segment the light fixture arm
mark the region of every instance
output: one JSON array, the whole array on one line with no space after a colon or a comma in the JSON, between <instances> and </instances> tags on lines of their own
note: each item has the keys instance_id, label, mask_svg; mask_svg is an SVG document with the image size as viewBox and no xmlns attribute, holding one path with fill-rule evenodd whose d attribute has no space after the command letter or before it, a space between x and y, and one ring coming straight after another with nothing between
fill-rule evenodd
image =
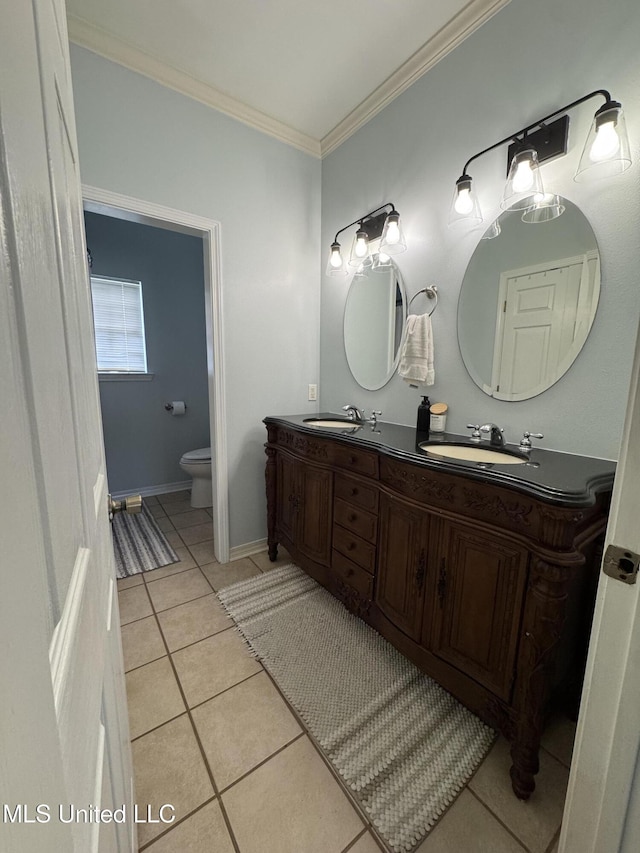
<instances>
[{"instance_id":1,"label":"light fixture arm","mask_svg":"<svg viewBox=\"0 0 640 853\"><path fill-rule=\"evenodd\" d=\"M380 213L387 208L391 208L389 213L397 212L393 203L386 203L363 216L358 218L348 225L339 230L336 234L334 239L334 243L338 243L338 236L342 233L350 228L354 225L358 224L362 227L368 219Z\"/></svg>"},{"instance_id":2,"label":"light fixture arm","mask_svg":"<svg viewBox=\"0 0 640 853\"><path fill-rule=\"evenodd\" d=\"M478 153L474 155L466 162L463 170L462 177L468 178L467 169L472 162L487 153L499 147L507 142L523 142L528 132L543 125L548 120L577 106L598 95L602 96L605 100L605 104L616 103L612 101L611 94L606 90L601 90L596 90L576 100L569 104L554 111L543 118L528 126L509 135Z\"/></svg>"}]
</instances>

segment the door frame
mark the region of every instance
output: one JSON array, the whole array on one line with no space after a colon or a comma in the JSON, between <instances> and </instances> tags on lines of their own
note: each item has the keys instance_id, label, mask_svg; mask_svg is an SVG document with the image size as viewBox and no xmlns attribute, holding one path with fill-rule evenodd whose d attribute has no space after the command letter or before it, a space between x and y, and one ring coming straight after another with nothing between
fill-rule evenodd
<instances>
[{"instance_id":1,"label":"door frame","mask_svg":"<svg viewBox=\"0 0 640 853\"><path fill-rule=\"evenodd\" d=\"M222 290L220 235L220 223L200 216L111 191L83 184L82 193L85 210L179 232L202 238L204 251L204 275L210 434L212 453L212 482L214 498L213 519L215 557L221 563L227 563L229 559L229 515L226 411L224 325Z\"/></svg>"}]
</instances>

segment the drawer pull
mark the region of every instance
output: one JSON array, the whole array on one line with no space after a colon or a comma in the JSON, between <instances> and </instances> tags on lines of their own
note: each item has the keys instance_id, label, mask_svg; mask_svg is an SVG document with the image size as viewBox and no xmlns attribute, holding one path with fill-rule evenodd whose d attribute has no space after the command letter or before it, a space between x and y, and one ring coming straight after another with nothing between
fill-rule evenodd
<instances>
[{"instance_id":1,"label":"drawer pull","mask_svg":"<svg viewBox=\"0 0 640 853\"><path fill-rule=\"evenodd\" d=\"M348 521L350 522L354 522L357 520L358 516L355 512L351 512L348 516Z\"/></svg>"},{"instance_id":2,"label":"drawer pull","mask_svg":"<svg viewBox=\"0 0 640 853\"><path fill-rule=\"evenodd\" d=\"M357 487L353 487L350 492L351 494L351 496L356 496L359 494L359 490Z\"/></svg>"},{"instance_id":3,"label":"drawer pull","mask_svg":"<svg viewBox=\"0 0 640 853\"><path fill-rule=\"evenodd\" d=\"M357 458L355 455L351 454L349 457L348 462L349 460L349 464L354 465L357 463Z\"/></svg>"},{"instance_id":4,"label":"drawer pull","mask_svg":"<svg viewBox=\"0 0 640 853\"><path fill-rule=\"evenodd\" d=\"M355 542L351 541L347 546L347 550L350 551L351 551L355 550L357 546Z\"/></svg>"}]
</instances>

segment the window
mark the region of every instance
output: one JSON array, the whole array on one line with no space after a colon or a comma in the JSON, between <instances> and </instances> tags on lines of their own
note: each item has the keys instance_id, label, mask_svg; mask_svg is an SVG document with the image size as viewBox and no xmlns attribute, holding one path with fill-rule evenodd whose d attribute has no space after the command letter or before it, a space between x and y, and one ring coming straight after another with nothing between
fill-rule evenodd
<instances>
[{"instance_id":1,"label":"window","mask_svg":"<svg viewBox=\"0 0 640 853\"><path fill-rule=\"evenodd\" d=\"M118 374L147 374L147 369L144 322L141 282L132 281L95 276L91 276L91 282L98 372Z\"/></svg>"}]
</instances>

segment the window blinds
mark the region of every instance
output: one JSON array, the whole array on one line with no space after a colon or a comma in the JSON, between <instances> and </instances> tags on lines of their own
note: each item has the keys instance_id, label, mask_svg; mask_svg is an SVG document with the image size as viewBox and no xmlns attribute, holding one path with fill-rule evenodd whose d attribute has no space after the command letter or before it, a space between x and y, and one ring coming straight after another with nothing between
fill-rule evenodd
<instances>
[{"instance_id":1,"label":"window blinds","mask_svg":"<svg viewBox=\"0 0 640 853\"><path fill-rule=\"evenodd\" d=\"M137 282L92 276L91 279L98 372L146 373L147 369L141 282Z\"/></svg>"}]
</instances>

